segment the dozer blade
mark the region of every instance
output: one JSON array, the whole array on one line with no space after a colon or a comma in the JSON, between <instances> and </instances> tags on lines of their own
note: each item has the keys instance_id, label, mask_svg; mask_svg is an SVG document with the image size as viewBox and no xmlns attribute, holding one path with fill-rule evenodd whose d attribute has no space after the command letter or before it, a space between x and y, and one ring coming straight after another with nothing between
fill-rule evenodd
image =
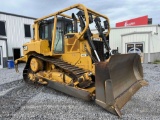
<instances>
[{"instance_id":1,"label":"dozer blade","mask_svg":"<svg viewBox=\"0 0 160 120\"><path fill-rule=\"evenodd\" d=\"M121 117L121 113L120 111L121 109L141 87L148 84L143 78L143 71L140 59L140 56L137 54L123 54L119 55L115 55L111 56L108 63L107 61L103 62L96 63L96 75L95 79L96 83L96 103L104 108L108 111L112 113Z\"/></svg>"}]
</instances>

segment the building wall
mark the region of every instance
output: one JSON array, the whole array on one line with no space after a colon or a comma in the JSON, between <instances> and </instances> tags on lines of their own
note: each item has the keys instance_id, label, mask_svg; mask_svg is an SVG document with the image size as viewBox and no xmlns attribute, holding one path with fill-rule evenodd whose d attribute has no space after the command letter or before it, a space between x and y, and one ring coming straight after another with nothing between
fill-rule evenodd
<instances>
[{"instance_id":1,"label":"building wall","mask_svg":"<svg viewBox=\"0 0 160 120\"><path fill-rule=\"evenodd\" d=\"M6 37L2 36L0 36L0 38L5 38L7 39L8 49L8 57L13 56L13 52L12 49L15 48L21 48L21 56L23 56L22 45L27 42L29 42L32 37L30 38L25 38L24 25L25 24L31 25L30 27L31 29L31 35L33 34L32 25L33 24L34 20L35 19L30 19L21 17L8 15L4 14L0 14L0 21L5 21L6 31Z\"/></svg>"},{"instance_id":2,"label":"building wall","mask_svg":"<svg viewBox=\"0 0 160 120\"><path fill-rule=\"evenodd\" d=\"M158 24L157 29L158 33L157 31L158 34L157 34L160 38L160 24Z\"/></svg>"},{"instance_id":3,"label":"building wall","mask_svg":"<svg viewBox=\"0 0 160 120\"><path fill-rule=\"evenodd\" d=\"M3 63L0 67L0 68L3 67L7 67L7 61L6 63L7 59L7 46L6 41L7 43L6 39L0 39L0 45L2 48L2 53L3 59L2 57L3 62L2 60ZM1 61L1 57L0 59Z\"/></svg>"},{"instance_id":4,"label":"building wall","mask_svg":"<svg viewBox=\"0 0 160 120\"><path fill-rule=\"evenodd\" d=\"M126 48L125 44L131 42L143 42L144 44L144 63L153 62L156 60L160 60L160 46L159 48L160 42L160 25L149 25L145 26L141 26L127 27L115 28L111 28L111 30L109 38L109 42L111 49L117 49L117 46L120 53L126 53ZM96 30L92 30L93 33L97 33ZM150 52L149 56L148 53L148 52Z\"/></svg>"},{"instance_id":5,"label":"building wall","mask_svg":"<svg viewBox=\"0 0 160 120\"><path fill-rule=\"evenodd\" d=\"M153 32L140 32L136 34L135 32L135 35L133 31L133 34L125 35L123 36L122 34L122 45L121 43L122 52L120 53L126 53L126 43L139 42L143 43L144 45L143 44L144 49L143 53L144 53L143 59L143 63L154 62L156 60L160 60L160 46L159 48L160 42L160 37L157 35L151 33ZM150 57L149 58L148 53L150 53Z\"/></svg>"},{"instance_id":6,"label":"building wall","mask_svg":"<svg viewBox=\"0 0 160 120\"><path fill-rule=\"evenodd\" d=\"M122 50L121 48L121 53L126 53L126 48L125 44L127 43L134 42L140 42L144 43L144 47L143 45L144 49L144 53L148 53L148 44L149 34L145 34L147 33L143 34L134 34L123 36L122 35L122 39L121 42L122 40L121 46Z\"/></svg>"},{"instance_id":7,"label":"building wall","mask_svg":"<svg viewBox=\"0 0 160 120\"><path fill-rule=\"evenodd\" d=\"M0 40L0 46L4 47L3 48L2 52L3 56L3 57L7 57L6 51L7 53L6 46L6 41L4 40Z\"/></svg>"},{"instance_id":8,"label":"building wall","mask_svg":"<svg viewBox=\"0 0 160 120\"><path fill-rule=\"evenodd\" d=\"M110 40L110 45L112 49L116 49L118 47L119 49L120 54L122 52L121 43L121 35L124 34L134 32L150 31L152 31L152 34L159 32L158 31L156 27L156 25L151 25L147 26L142 26L130 27L116 28L112 28L110 34L110 38L109 42ZM142 37L140 36L139 36L140 38Z\"/></svg>"},{"instance_id":9,"label":"building wall","mask_svg":"<svg viewBox=\"0 0 160 120\"><path fill-rule=\"evenodd\" d=\"M151 53L160 52L160 35L157 35L152 34L151 36L150 45L150 49ZM160 32L158 33L159 34L160 34Z\"/></svg>"},{"instance_id":10,"label":"building wall","mask_svg":"<svg viewBox=\"0 0 160 120\"><path fill-rule=\"evenodd\" d=\"M157 53L151 53L150 56L150 62L154 62L156 60L160 60L160 52L155 52ZM144 63L148 63L148 53L145 53L144 56Z\"/></svg>"}]
</instances>

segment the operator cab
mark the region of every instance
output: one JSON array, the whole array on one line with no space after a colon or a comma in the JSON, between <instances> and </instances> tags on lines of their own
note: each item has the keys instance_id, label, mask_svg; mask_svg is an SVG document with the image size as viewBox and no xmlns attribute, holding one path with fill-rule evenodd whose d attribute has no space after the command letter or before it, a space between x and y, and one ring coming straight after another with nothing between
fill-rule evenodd
<instances>
[{"instance_id":1,"label":"operator cab","mask_svg":"<svg viewBox=\"0 0 160 120\"><path fill-rule=\"evenodd\" d=\"M56 34L55 44L53 44L59 47L55 47L55 50L53 51L62 52L63 52L63 48L62 44L64 35L68 33L72 33L73 31L73 27L72 20L64 18L65 17L58 17L57 19ZM52 32L54 24L54 18L51 19L47 20L44 20L39 23L39 33L40 39L44 40L48 40L49 41L49 45L51 49L52 39Z\"/></svg>"}]
</instances>

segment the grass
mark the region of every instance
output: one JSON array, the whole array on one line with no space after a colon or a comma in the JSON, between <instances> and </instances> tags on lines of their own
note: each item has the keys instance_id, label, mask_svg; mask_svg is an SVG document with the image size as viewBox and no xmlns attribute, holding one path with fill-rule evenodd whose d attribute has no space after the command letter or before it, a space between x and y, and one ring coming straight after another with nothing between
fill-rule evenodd
<instances>
[{"instance_id":1,"label":"grass","mask_svg":"<svg viewBox=\"0 0 160 120\"><path fill-rule=\"evenodd\" d=\"M156 60L152 63L155 64L160 64L160 60Z\"/></svg>"}]
</instances>

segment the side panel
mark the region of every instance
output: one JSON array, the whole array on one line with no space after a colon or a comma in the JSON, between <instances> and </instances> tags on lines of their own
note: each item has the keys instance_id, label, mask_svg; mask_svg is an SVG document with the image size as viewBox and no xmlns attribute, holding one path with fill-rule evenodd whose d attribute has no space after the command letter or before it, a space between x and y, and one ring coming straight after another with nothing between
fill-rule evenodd
<instances>
[{"instance_id":1,"label":"side panel","mask_svg":"<svg viewBox=\"0 0 160 120\"><path fill-rule=\"evenodd\" d=\"M87 53L85 49L86 46L86 48L90 53L90 48L87 41L85 40L78 40L77 41L76 36L75 36L71 38L67 38L63 41L65 41L64 45L65 43L65 51L63 55L62 54L62 59L67 62L73 65L75 65L86 70L90 70L91 72L92 66L92 62L90 57Z\"/></svg>"},{"instance_id":2,"label":"side panel","mask_svg":"<svg viewBox=\"0 0 160 120\"><path fill-rule=\"evenodd\" d=\"M49 43L48 45L48 40L41 40L39 41L32 41L25 44L24 43L23 51L24 55L25 55L30 52L36 52L40 54L46 55L50 52Z\"/></svg>"}]
</instances>

